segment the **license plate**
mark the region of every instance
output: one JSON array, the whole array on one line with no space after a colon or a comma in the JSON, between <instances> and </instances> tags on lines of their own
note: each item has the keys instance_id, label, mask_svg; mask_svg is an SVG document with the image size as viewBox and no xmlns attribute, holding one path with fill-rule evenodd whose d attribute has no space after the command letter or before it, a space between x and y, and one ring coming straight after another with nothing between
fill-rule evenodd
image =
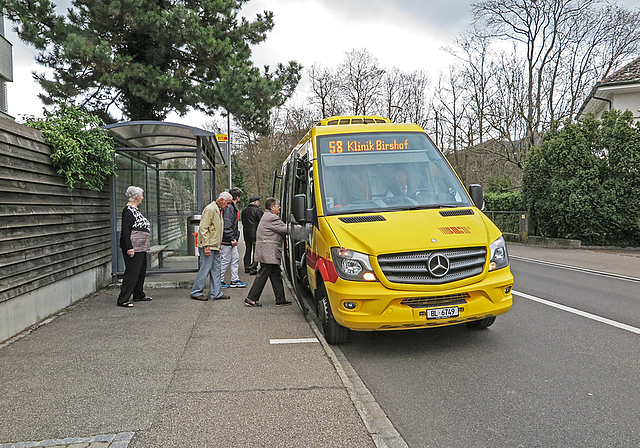
<instances>
[{"instance_id":1,"label":"license plate","mask_svg":"<svg viewBox=\"0 0 640 448\"><path fill-rule=\"evenodd\" d=\"M449 307L445 308L438 308L425 310L427 311L427 319L441 319L454 317L458 317L459 313L459 307Z\"/></svg>"}]
</instances>

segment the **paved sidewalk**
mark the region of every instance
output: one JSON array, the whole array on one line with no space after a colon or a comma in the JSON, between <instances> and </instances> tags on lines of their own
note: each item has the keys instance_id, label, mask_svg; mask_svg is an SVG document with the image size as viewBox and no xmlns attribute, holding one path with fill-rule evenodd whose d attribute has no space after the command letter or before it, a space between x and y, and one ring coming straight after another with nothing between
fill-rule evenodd
<instances>
[{"instance_id":1,"label":"paved sidewalk","mask_svg":"<svg viewBox=\"0 0 640 448\"><path fill-rule=\"evenodd\" d=\"M179 281L188 285L196 275L148 276L147 283L160 283L161 289L145 289L155 300L148 302L137 302L133 308L116 307L117 289L106 289L74 305L44 325L0 348L0 448L41 447L139 448L146 447L374 447L380 437L362 418L329 353L297 306L276 307L270 286L266 286L261 301L263 308L249 308L242 304L248 289L232 288L225 290L232 300L199 302L189 298L189 289L167 287ZM250 285L255 277L241 276Z\"/></svg>"}]
</instances>

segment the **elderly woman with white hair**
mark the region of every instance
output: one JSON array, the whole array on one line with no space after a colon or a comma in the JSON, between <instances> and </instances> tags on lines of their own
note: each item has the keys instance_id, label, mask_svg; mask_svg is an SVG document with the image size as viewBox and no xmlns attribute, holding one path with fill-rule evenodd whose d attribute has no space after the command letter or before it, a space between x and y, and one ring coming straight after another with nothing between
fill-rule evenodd
<instances>
[{"instance_id":1,"label":"elderly woman with white hair","mask_svg":"<svg viewBox=\"0 0 640 448\"><path fill-rule=\"evenodd\" d=\"M138 209L143 199L143 189L135 186L129 186L126 191L128 202L122 213L122 222L120 242L125 264L125 270L120 292L117 301L117 306L128 307L134 307L129 298L133 295L133 301L151 301L151 297L146 296L143 289L146 273L147 253L150 249L150 223Z\"/></svg>"}]
</instances>

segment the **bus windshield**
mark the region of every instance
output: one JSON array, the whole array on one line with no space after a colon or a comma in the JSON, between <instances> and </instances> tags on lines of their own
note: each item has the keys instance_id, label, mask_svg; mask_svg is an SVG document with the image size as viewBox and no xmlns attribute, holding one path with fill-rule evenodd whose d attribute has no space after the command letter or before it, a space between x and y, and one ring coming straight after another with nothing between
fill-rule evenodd
<instances>
[{"instance_id":1,"label":"bus windshield","mask_svg":"<svg viewBox=\"0 0 640 448\"><path fill-rule=\"evenodd\" d=\"M423 132L379 132L375 133L340 134L317 137L317 145L320 162L321 192L326 215L426 208L472 206L471 202L465 190L442 155Z\"/></svg>"}]
</instances>

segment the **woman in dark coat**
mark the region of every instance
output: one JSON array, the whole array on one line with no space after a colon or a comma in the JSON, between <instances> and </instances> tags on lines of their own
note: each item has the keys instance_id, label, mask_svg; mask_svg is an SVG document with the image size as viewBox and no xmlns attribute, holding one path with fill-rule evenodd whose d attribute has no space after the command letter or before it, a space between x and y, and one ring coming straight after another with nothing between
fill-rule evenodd
<instances>
[{"instance_id":1,"label":"woman in dark coat","mask_svg":"<svg viewBox=\"0 0 640 448\"><path fill-rule=\"evenodd\" d=\"M260 267L253 284L245 301L246 306L257 307L261 306L259 299L267 280L270 279L275 297L277 306L289 305L292 303L286 300L280 267L284 237L287 233L287 225L279 218L280 204L276 198L270 197L265 202L266 210L259 223L256 234L256 242L254 258L254 262L260 262Z\"/></svg>"},{"instance_id":2,"label":"woman in dark coat","mask_svg":"<svg viewBox=\"0 0 640 448\"><path fill-rule=\"evenodd\" d=\"M150 249L150 223L137 208L143 200L143 189L131 185L125 192L129 200L122 213L122 224L120 242L125 264L125 270L120 292L117 301L117 306L134 307L129 300L133 293L133 301L149 301L153 299L146 296L143 289L146 273L147 253Z\"/></svg>"},{"instance_id":3,"label":"woman in dark coat","mask_svg":"<svg viewBox=\"0 0 640 448\"><path fill-rule=\"evenodd\" d=\"M241 218L245 243L245 254L243 260L245 273L249 273L251 275L257 275L257 262L254 261L253 256L255 252L256 236L257 228L264 212L259 208L261 196L251 196L249 200L250 204L241 211Z\"/></svg>"}]
</instances>

